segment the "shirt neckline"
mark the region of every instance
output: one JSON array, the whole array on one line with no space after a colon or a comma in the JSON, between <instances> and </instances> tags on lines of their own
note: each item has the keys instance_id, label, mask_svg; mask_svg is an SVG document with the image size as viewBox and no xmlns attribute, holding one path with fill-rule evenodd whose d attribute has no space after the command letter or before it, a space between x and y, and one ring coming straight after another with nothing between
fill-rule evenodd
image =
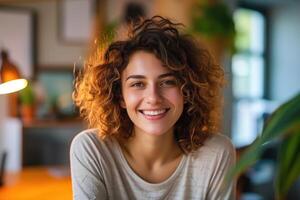
<instances>
[{"instance_id":1,"label":"shirt neckline","mask_svg":"<svg viewBox=\"0 0 300 200\"><path fill-rule=\"evenodd\" d=\"M142 178L137 174L136 174L130 166L124 155L120 145L118 141L115 139L114 138L114 142L117 147L117 153L121 160L122 165L123 164L126 171L135 181L139 183L141 187L143 187L147 188L151 190L161 190L168 186L178 177L181 172L183 168L186 163L187 157L185 154L183 154L181 160L176 169L167 179L159 183L150 183Z\"/></svg>"}]
</instances>

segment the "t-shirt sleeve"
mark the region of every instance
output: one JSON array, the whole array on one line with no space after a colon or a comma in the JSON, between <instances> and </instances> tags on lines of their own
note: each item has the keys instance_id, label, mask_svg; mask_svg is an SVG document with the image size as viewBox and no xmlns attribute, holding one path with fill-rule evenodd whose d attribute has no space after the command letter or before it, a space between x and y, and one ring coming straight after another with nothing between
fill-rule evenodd
<instances>
[{"instance_id":1,"label":"t-shirt sleeve","mask_svg":"<svg viewBox=\"0 0 300 200\"><path fill-rule=\"evenodd\" d=\"M99 158L99 152L97 152L97 147L92 137L85 132L79 134L73 139L70 150L70 154L71 174L72 182L73 200L86 200L103 199L107 199L107 194L105 186L101 169L101 162Z\"/></svg>"},{"instance_id":2,"label":"t-shirt sleeve","mask_svg":"<svg viewBox=\"0 0 300 200\"><path fill-rule=\"evenodd\" d=\"M215 160L215 165L212 177L210 182L209 191L207 198L207 199L222 200L231 200L235 199L235 180L229 181L231 182L226 182L225 179L228 172L235 164L236 158L235 149L229 139L224 136L219 137L221 138L216 139L216 143L215 149L216 147L217 156Z\"/></svg>"}]
</instances>

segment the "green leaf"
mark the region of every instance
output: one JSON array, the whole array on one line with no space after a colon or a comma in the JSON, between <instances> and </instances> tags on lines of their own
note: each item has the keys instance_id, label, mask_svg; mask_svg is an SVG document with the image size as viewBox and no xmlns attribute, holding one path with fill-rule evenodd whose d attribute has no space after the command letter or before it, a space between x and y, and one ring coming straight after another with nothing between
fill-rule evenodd
<instances>
[{"instance_id":1,"label":"green leaf","mask_svg":"<svg viewBox=\"0 0 300 200\"><path fill-rule=\"evenodd\" d=\"M280 152L276 177L275 187L277 195L282 197L286 195L289 189L295 181L299 178L300 174L300 130L298 129L297 129L287 137L283 140L280 150Z\"/></svg>"},{"instance_id":2,"label":"green leaf","mask_svg":"<svg viewBox=\"0 0 300 200\"><path fill-rule=\"evenodd\" d=\"M286 133L285 131L289 129L289 126L297 121L299 121L300 117L300 93L293 98L279 107L271 116L266 125L262 133L262 139L261 137L262 142L270 141L271 140L277 137Z\"/></svg>"},{"instance_id":3,"label":"green leaf","mask_svg":"<svg viewBox=\"0 0 300 200\"><path fill-rule=\"evenodd\" d=\"M226 179L228 181L233 179L233 177L238 175L244 172L249 166L253 164L258 160L261 155L261 154L263 151L264 147L259 140L256 140L249 148L241 157L236 165L230 170Z\"/></svg>"},{"instance_id":4,"label":"green leaf","mask_svg":"<svg viewBox=\"0 0 300 200\"><path fill-rule=\"evenodd\" d=\"M35 102L35 97L34 90L33 90L31 82L29 82L26 88L25 88L19 92L19 96L21 104L26 105L33 105Z\"/></svg>"},{"instance_id":5,"label":"green leaf","mask_svg":"<svg viewBox=\"0 0 300 200\"><path fill-rule=\"evenodd\" d=\"M299 134L300 126L300 93L280 106L271 116L267 122L262 132L261 137L257 138L253 144L249 148L241 157L234 168L230 171L228 175L226 180L232 180L234 176L237 176L244 171L251 165L255 163L256 160L260 158L261 154L264 150L265 144L272 141L276 139L283 139L288 136L292 137L295 140L294 136L289 136L291 135ZM299 157L299 150L298 145L298 140L282 145L288 147L283 147L283 152L281 153L281 157L285 157L286 161L284 160L280 166L281 170L278 176L280 177L278 183L281 187L283 178L289 178L288 182L292 182L295 180L295 176L299 177L298 157L297 159L293 156L295 155ZM292 173L291 175L284 177L284 176L288 170L288 174ZM292 161L297 161L294 163L292 165Z\"/></svg>"},{"instance_id":6,"label":"green leaf","mask_svg":"<svg viewBox=\"0 0 300 200\"><path fill-rule=\"evenodd\" d=\"M287 176L285 186L286 184L286 187L290 188L295 181L300 177L300 156L299 153L297 158L295 158L296 160L292 166L291 167L289 171L289 174Z\"/></svg>"}]
</instances>

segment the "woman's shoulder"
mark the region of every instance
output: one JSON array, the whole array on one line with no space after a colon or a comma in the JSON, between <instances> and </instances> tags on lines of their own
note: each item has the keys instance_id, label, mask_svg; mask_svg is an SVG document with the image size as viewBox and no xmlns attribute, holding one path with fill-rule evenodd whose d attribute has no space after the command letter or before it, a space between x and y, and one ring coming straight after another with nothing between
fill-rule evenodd
<instances>
[{"instance_id":1,"label":"woman's shoulder","mask_svg":"<svg viewBox=\"0 0 300 200\"><path fill-rule=\"evenodd\" d=\"M96 152L103 151L109 147L110 146L111 147L110 143L112 142L112 139L109 138L103 139L99 136L99 133L97 129L88 129L79 133L74 137L72 141L71 146L70 152L91 152L95 153Z\"/></svg>"},{"instance_id":2,"label":"woman's shoulder","mask_svg":"<svg viewBox=\"0 0 300 200\"><path fill-rule=\"evenodd\" d=\"M216 173L216 169L223 169L234 165L236 157L235 149L232 143L228 137L224 135L220 134L214 134L207 138L203 145L193 152L192 151L189 155L190 160L190 164L194 170L195 169L197 173L203 173L203 170L198 169L205 169L206 173L204 173L208 176L212 175L212 173ZM225 170L220 170L221 172Z\"/></svg>"},{"instance_id":3,"label":"woman's shoulder","mask_svg":"<svg viewBox=\"0 0 300 200\"><path fill-rule=\"evenodd\" d=\"M217 134L212 134L211 137L208 138L207 141L205 141L204 145L213 148L211 149L220 150L230 150L230 151L234 150L234 147L232 143L230 138L224 134L216 133Z\"/></svg>"},{"instance_id":4,"label":"woman's shoulder","mask_svg":"<svg viewBox=\"0 0 300 200\"><path fill-rule=\"evenodd\" d=\"M76 146L86 144L91 144L96 142L100 142L97 140L101 139L98 137L98 133L97 129L88 129L79 133L73 138L72 142L72 146Z\"/></svg>"},{"instance_id":5,"label":"woman's shoulder","mask_svg":"<svg viewBox=\"0 0 300 200\"><path fill-rule=\"evenodd\" d=\"M194 154L198 155L202 155L204 154L209 155L216 154L220 155L221 154L233 155L234 157L235 153L235 149L230 139L226 136L222 134L218 133L214 134L211 135L211 136L207 138L203 145L199 149L194 152Z\"/></svg>"}]
</instances>

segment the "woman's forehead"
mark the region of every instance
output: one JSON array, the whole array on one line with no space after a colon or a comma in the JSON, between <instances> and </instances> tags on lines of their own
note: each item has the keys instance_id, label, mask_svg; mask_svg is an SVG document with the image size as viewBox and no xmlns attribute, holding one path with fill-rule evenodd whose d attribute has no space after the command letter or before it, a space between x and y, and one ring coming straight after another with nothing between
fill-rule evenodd
<instances>
[{"instance_id":1,"label":"woman's forehead","mask_svg":"<svg viewBox=\"0 0 300 200\"><path fill-rule=\"evenodd\" d=\"M143 51L138 51L133 54L130 58L128 64L123 72L124 75L136 74L141 75L159 75L165 73L169 73L172 71L164 65L160 59L159 59L152 53L147 52Z\"/></svg>"}]
</instances>

